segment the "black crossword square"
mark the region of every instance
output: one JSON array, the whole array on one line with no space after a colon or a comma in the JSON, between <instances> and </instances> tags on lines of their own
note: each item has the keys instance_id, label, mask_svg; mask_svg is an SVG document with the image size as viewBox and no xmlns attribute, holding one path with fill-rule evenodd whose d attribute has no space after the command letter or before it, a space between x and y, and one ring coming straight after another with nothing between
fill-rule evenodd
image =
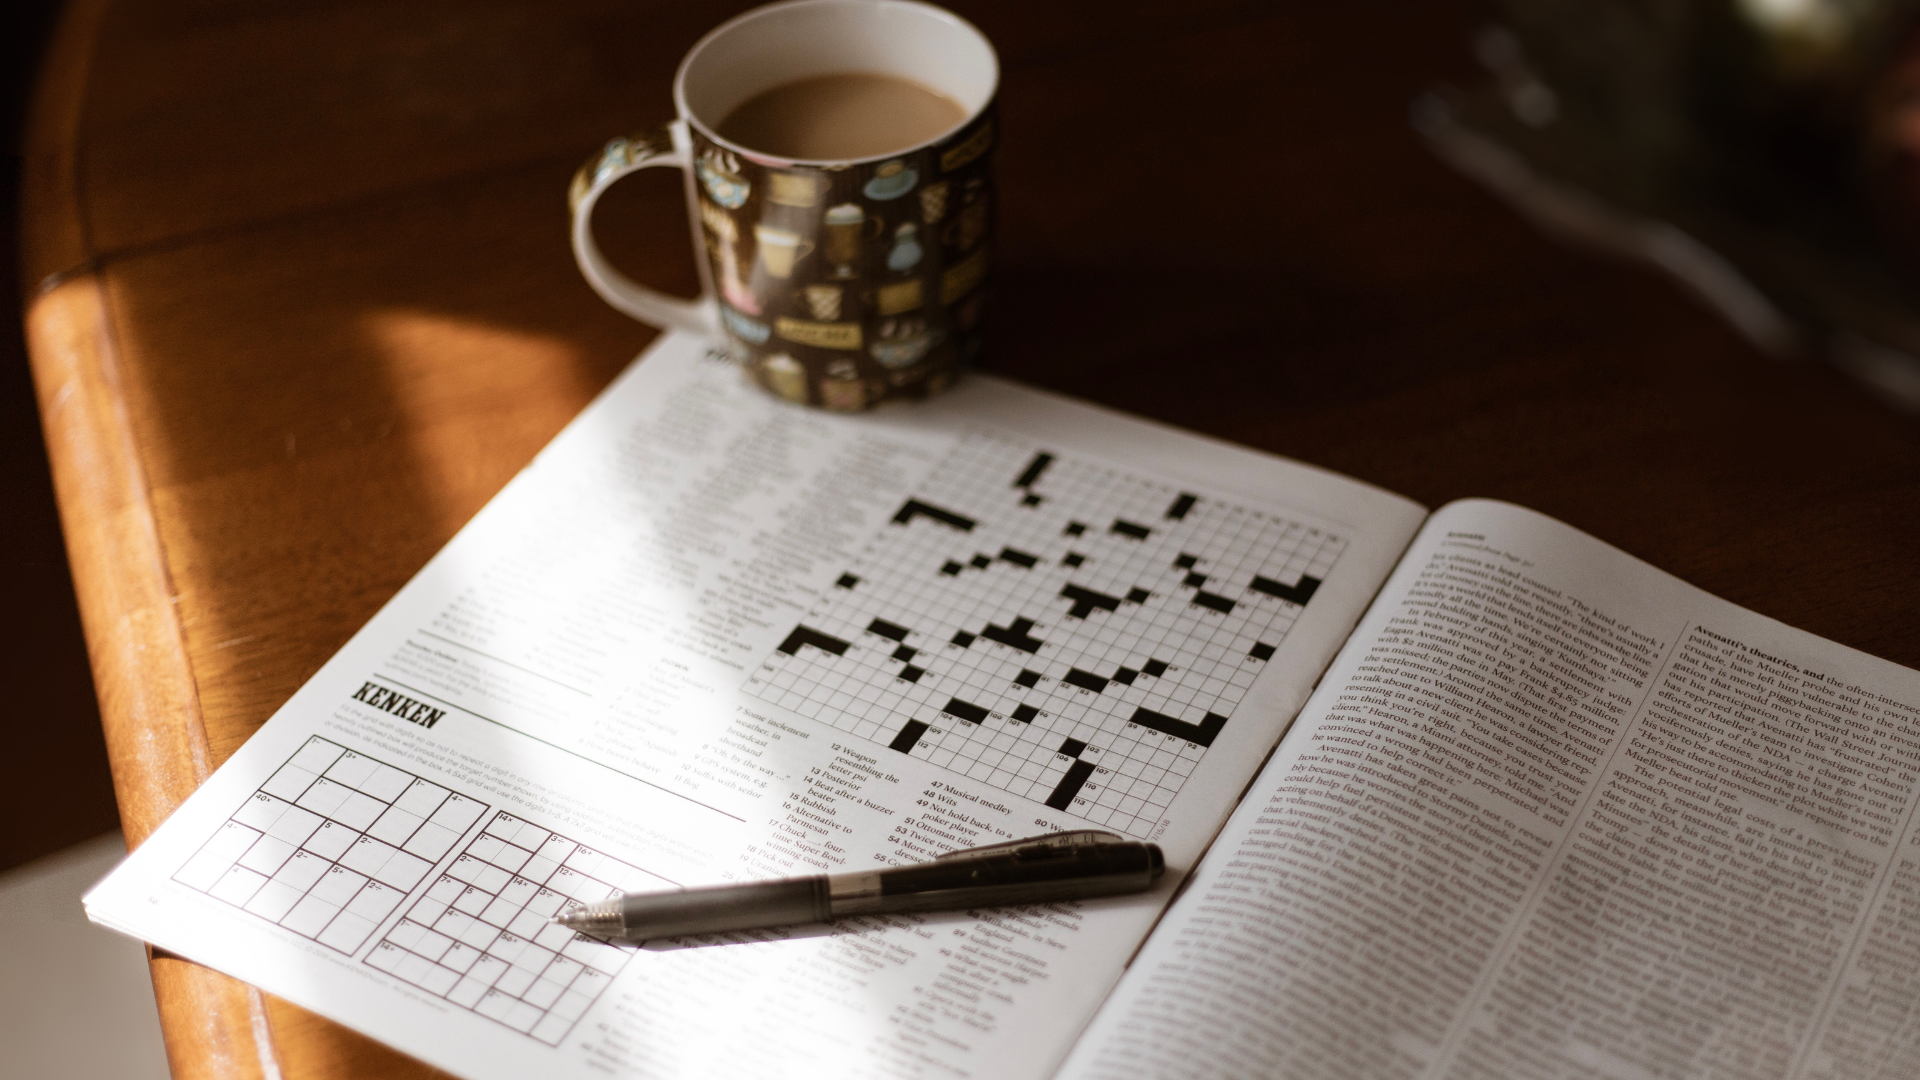
<instances>
[{"instance_id":1,"label":"black crossword square","mask_svg":"<svg viewBox=\"0 0 1920 1080\"><path fill-rule=\"evenodd\" d=\"M1248 655L1255 660L1264 661L1271 659L1275 652L1275 646L1264 643L1258 643L1253 646Z\"/></svg>"},{"instance_id":2,"label":"black crossword square","mask_svg":"<svg viewBox=\"0 0 1920 1080\"><path fill-rule=\"evenodd\" d=\"M850 573L846 573L841 576L836 583L837 587L848 589L852 589L860 582L860 578Z\"/></svg>"}]
</instances>

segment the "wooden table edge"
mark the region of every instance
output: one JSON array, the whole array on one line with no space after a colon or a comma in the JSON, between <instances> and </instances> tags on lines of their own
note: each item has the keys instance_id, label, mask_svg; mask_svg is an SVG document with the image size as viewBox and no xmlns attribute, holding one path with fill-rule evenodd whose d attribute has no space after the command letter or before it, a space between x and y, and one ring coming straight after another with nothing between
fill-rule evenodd
<instances>
[{"instance_id":1,"label":"wooden table edge","mask_svg":"<svg viewBox=\"0 0 1920 1080\"><path fill-rule=\"evenodd\" d=\"M20 263L28 354L125 837L130 849L144 841L211 773L210 751L137 440L120 393L110 309L90 243L78 169L80 126L98 31L111 0L75 0L64 9L52 35L27 120L21 204ZM281 1075L262 994L248 985L178 957L151 952L150 967L170 1069L175 1080L277 1080Z\"/></svg>"},{"instance_id":2,"label":"wooden table edge","mask_svg":"<svg viewBox=\"0 0 1920 1080\"><path fill-rule=\"evenodd\" d=\"M135 439L116 389L111 329L98 276L88 272L71 277L33 300L26 313L28 347L65 540L87 645L123 829L130 848L141 842L211 774L209 745L201 721L195 680L185 649ZM244 984L177 957L154 955L152 977L171 1069L176 1080L272 1080L279 1075L259 993Z\"/></svg>"}]
</instances>

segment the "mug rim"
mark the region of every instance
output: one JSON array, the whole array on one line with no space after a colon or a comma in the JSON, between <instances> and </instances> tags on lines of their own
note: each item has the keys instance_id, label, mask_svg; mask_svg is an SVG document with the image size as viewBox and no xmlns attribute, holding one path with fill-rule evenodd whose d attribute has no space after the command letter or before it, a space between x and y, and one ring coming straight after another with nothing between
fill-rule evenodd
<instances>
[{"instance_id":1,"label":"mug rim","mask_svg":"<svg viewBox=\"0 0 1920 1080\"><path fill-rule=\"evenodd\" d=\"M698 131L707 140L755 162L782 167L834 168L882 162L921 151L947 140L978 120L997 99L1000 68L997 51L984 33L970 21L956 13L923 0L777 0L742 13L709 30L685 53L673 80L673 99L679 119ZM927 139L883 153L861 157L825 159L786 158L749 148L719 135L689 107L684 87L691 67L703 52L740 27L777 13L805 7L855 7L872 11L887 7L916 8L975 36L984 47L991 67L987 91L978 107L971 109L961 121Z\"/></svg>"}]
</instances>

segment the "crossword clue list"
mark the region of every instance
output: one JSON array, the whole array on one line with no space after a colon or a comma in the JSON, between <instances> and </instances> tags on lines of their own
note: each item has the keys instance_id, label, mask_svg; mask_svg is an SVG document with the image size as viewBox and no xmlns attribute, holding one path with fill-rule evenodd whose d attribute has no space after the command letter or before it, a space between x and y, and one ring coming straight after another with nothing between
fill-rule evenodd
<instances>
[{"instance_id":1,"label":"crossword clue list","mask_svg":"<svg viewBox=\"0 0 1920 1080\"><path fill-rule=\"evenodd\" d=\"M1095 462L1074 459L984 433L966 438L870 540L818 609L811 610L747 680L746 692L860 737L1123 833L1147 836L1335 564L1346 540L1325 529Z\"/></svg>"}]
</instances>

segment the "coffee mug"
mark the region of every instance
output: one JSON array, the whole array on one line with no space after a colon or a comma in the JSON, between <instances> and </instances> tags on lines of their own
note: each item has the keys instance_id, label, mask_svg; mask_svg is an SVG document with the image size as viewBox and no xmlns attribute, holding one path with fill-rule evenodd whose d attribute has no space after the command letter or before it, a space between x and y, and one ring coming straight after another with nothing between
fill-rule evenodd
<instances>
[{"instance_id":1,"label":"coffee mug","mask_svg":"<svg viewBox=\"0 0 1920 1080\"><path fill-rule=\"evenodd\" d=\"M952 12L912 0L796 0L751 10L706 34L681 62L672 87L678 118L651 132L614 139L575 176L569 193L575 258L590 285L613 307L657 327L696 331L724 341L762 386L790 400L848 412L934 392L949 384L958 364L978 354L991 236L997 57L982 33ZM869 157L844 160L788 160L724 139L717 129L736 107L766 90L810 77L864 72L910 80L945 95L964 110L964 120L923 142ZM679 300L632 281L611 266L594 243L590 219L600 195L625 174L656 165L683 169L703 293L697 301Z\"/></svg>"}]
</instances>

